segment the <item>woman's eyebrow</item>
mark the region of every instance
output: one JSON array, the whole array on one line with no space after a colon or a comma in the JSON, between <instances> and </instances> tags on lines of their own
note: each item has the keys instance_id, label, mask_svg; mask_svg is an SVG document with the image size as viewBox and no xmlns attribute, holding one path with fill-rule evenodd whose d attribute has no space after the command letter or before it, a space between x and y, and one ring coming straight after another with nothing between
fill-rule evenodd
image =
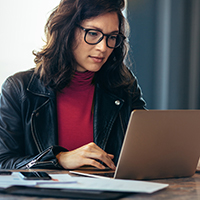
<instances>
[{"instance_id":1,"label":"woman's eyebrow","mask_svg":"<svg viewBox=\"0 0 200 200\"><path fill-rule=\"evenodd\" d=\"M89 28L93 29L98 30L104 33L102 29L98 27L90 25L89 26L85 25L87 28L87 29L91 29ZM119 30L115 30L113 31L112 31L106 34L118 34L119 32ZM84 26L84 28L85 28L85 27Z\"/></svg>"}]
</instances>

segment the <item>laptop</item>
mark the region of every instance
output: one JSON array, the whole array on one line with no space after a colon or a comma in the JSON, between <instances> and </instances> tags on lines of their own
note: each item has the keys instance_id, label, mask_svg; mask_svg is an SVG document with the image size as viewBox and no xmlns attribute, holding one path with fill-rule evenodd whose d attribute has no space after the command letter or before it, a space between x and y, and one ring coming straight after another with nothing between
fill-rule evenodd
<instances>
[{"instance_id":1,"label":"laptop","mask_svg":"<svg viewBox=\"0 0 200 200\"><path fill-rule=\"evenodd\" d=\"M134 110L131 114L119 158L113 178L120 179L126 179L143 180L167 178L188 177L194 175L200 155L200 110Z\"/></svg>"}]
</instances>

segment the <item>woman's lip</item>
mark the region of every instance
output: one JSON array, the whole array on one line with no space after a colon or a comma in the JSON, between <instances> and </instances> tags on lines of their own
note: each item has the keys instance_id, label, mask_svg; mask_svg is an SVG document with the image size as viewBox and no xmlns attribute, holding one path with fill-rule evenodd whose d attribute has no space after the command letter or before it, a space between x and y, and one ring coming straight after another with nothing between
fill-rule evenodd
<instances>
[{"instance_id":1,"label":"woman's lip","mask_svg":"<svg viewBox=\"0 0 200 200\"><path fill-rule=\"evenodd\" d=\"M94 62L101 63L102 62L104 58L103 57L99 57L91 56L90 57Z\"/></svg>"}]
</instances>

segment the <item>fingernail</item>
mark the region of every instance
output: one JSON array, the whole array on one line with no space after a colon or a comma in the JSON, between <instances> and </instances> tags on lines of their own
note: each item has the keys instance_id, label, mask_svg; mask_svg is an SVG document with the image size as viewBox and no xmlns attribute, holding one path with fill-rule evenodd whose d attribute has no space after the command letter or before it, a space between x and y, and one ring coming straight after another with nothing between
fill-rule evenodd
<instances>
[{"instance_id":1,"label":"fingernail","mask_svg":"<svg viewBox=\"0 0 200 200\"><path fill-rule=\"evenodd\" d=\"M114 169L115 169L115 165L113 164L111 164L111 168Z\"/></svg>"}]
</instances>

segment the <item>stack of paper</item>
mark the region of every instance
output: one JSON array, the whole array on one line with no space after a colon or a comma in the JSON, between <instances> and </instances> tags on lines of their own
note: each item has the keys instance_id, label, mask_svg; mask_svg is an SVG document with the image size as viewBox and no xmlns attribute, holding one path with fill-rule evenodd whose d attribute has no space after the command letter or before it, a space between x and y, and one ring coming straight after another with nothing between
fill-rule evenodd
<instances>
[{"instance_id":1,"label":"stack of paper","mask_svg":"<svg viewBox=\"0 0 200 200\"><path fill-rule=\"evenodd\" d=\"M48 188L54 188L71 189L92 190L98 191L96 190L104 191L121 192L148 193L152 193L165 188L169 186L166 184L151 182L144 181L132 180L111 179L100 179L96 178L78 177L71 177L70 181L73 181L66 184L61 184L63 183L57 184L42 184L38 185L39 187ZM63 174L63 181L65 180L69 180L69 175L67 174ZM52 177L57 178L55 175L51 174Z\"/></svg>"},{"instance_id":2,"label":"stack of paper","mask_svg":"<svg viewBox=\"0 0 200 200\"><path fill-rule=\"evenodd\" d=\"M71 176L68 174L48 174L54 179L50 180L24 180L19 176L19 172L13 172L12 175L4 175L0 176L0 186L1 188L5 188L9 187L13 185L28 186L33 186L43 188L48 188L71 189L75 189L101 191L119 192L144 193L152 193L165 188L168 187L168 184L164 184L152 182L132 180L110 179L89 178L83 177L75 177Z\"/></svg>"}]
</instances>

